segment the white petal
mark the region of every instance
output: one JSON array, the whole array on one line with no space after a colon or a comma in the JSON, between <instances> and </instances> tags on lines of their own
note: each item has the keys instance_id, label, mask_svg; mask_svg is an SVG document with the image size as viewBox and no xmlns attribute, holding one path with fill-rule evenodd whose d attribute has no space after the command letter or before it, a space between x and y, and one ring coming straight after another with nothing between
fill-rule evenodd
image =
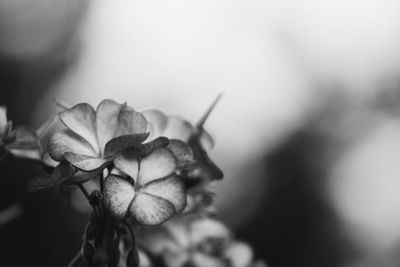
<instances>
[{"instance_id":1,"label":"white petal","mask_svg":"<svg viewBox=\"0 0 400 267\"><path fill-rule=\"evenodd\" d=\"M183 183L179 178L173 176L169 178L160 179L147 184L147 185L140 190L142 192L160 197L167 200L173 204L177 213L183 210L185 206L186 198L185 191Z\"/></svg>"},{"instance_id":2,"label":"white petal","mask_svg":"<svg viewBox=\"0 0 400 267\"><path fill-rule=\"evenodd\" d=\"M100 153L97 140L96 119L95 111L92 106L86 103L80 103L69 109L61 112L59 114L61 120L65 125L67 127L80 136L87 140L93 147L96 153Z\"/></svg>"},{"instance_id":3,"label":"white petal","mask_svg":"<svg viewBox=\"0 0 400 267\"><path fill-rule=\"evenodd\" d=\"M156 225L160 224L170 218L175 212L173 204L166 200L165 199L144 193L138 192L135 197L130 207L130 211L134 218L140 223L147 225Z\"/></svg>"},{"instance_id":4,"label":"white petal","mask_svg":"<svg viewBox=\"0 0 400 267\"><path fill-rule=\"evenodd\" d=\"M154 151L149 155L140 161L140 167L138 183L142 186L152 181L169 176L171 174L175 171L176 167L176 160L173 154L168 149L164 148L159 148Z\"/></svg>"},{"instance_id":5,"label":"white petal","mask_svg":"<svg viewBox=\"0 0 400 267\"><path fill-rule=\"evenodd\" d=\"M163 133L167 125L167 121L168 119L166 115L162 112L158 110L153 109L151 110L147 110L142 112L143 116L146 118L147 122L147 131L150 133L149 140L152 140L158 137L163 136Z\"/></svg>"},{"instance_id":6,"label":"white petal","mask_svg":"<svg viewBox=\"0 0 400 267\"><path fill-rule=\"evenodd\" d=\"M232 242L226 249L225 254L226 258L230 260L232 267L245 267L250 266L251 263L253 259L253 252L249 245L245 243L241 242Z\"/></svg>"},{"instance_id":7,"label":"white petal","mask_svg":"<svg viewBox=\"0 0 400 267\"><path fill-rule=\"evenodd\" d=\"M194 221L190 229L191 239L194 244L199 244L204 241L210 238L215 239L217 238L227 242L231 235L227 227L220 222L216 220L206 218L201 220Z\"/></svg>"},{"instance_id":8,"label":"white petal","mask_svg":"<svg viewBox=\"0 0 400 267\"><path fill-rule=\"evenodd\" d=\"M68 152L72 152L76 154L79 154L91 156L97 156L91 145L85 140L81 137L70 130L66 129L67 130L56 132L50 139L48 145L48 150L49 154L54 160L59 161L63 160L63 155Z\"/></svg>"},{"instance_id":9,"label":"white petal","mask_svg":"<svg viewBox=\"0 0 400 267\"><path fill-rule=\"evenodd\" d=\"M123 135L127 135L143 133L146 131L147 123L145 118L141 113L137 112L132 108L128 106L123 106L119 114L118 121L118 126L114 136L115 137Z\"/></svg>"},{"instance_id":10,"label":"white petal","mask_svg":"<svg viewBox=\"0 0 400 267\"><path fill-rule=\"evenodd\" d=\"M118 125L118 118L122 105L112 100L106 99L101 102L98 106L96 112L96 118L97 134L99 146L102 152L104 152L105 144L113 138Z\"/></svg>"},{"instance_id":11,"label":"white petal","mask_svg":"<svg viewBox=\"0 0 400 267\"><path fill-rule=\"evenodd\" d=\"M198 252L194 252L192 255L192 263L194 263L194 266L199 267L229 267L229 265L222 260L215 257Z\"/></svg>"},{"instance_id":12,"label":"white petal","mask_svg":"<svg viewBox=\"0 0 400 267\"><path fill-rule=\"evenodd\" d=\"M137 160L133 158L129 158L122 156L124 155L118 155L114 160L114 164L119 170L132 178L135 182L136 183L138 178L139 168L139 164Z\"/></svg>"},{"instance_id":13,"label":"white petal","mask_svg":"<svg viewBox=\"0 0 400 267\"><path fill-rule=\"evenodd\" d=\"M112 215L119 219L123 218L128 210L130 204L135 195L134 187L127 181L116 176L110 175L104 181L104 193L106 201Z\"/></svg>"},{"instance_id":14,"label":"white petal","mask_svg":"<svg viewBox=\"0 0 400 267\"><path fill-rule=\"evenodd\" d=\"M104 164L108 162L108 160L103 158L83 155L68 152L64 154L64 158L75 167L84 171L91 171L95 170L99 168Z\"/></svg>"}]
</instances>

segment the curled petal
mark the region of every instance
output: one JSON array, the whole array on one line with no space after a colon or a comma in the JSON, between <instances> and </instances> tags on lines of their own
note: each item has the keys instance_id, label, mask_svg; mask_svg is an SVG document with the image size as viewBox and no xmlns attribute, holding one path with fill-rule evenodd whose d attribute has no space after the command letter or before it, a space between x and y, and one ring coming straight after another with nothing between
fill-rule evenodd
<instances>
[{"instance_id":1,"label":"curled petal","mask_svg":"<svg viewBox=\"0 0 400 267\"><path fill-rule=\"evenodd\" d=\"M106 144L113 138L118 125L118 118L122 105L112 100L106 99L101 102L98 106L96 112L96 118L97 134L99 147L103 150Z\"/></svg>"},{"instance_id":2,"label":"curled petal","mask_svg":"<svg viewBox=\"0 0 400 267\"><path fill-rule=\"evenodd\" d=\"M165 129L167 125L168 118L165 114L158 110L153 109L151 110L147 110L142 112L148 123L147 124L147 131L151 133L149 139L152 140L160 136L162 136Z\"/></svg>"},{"instance_id":3,"label":"curled petal","mask_svg":"<svg viewBox=\"0 0 400 267\"><path fill-rule=\"evenodd\" d=\"M90 144L85 140L70 130L67 129L63 131L57 132L50 138L48 145L48 151L51 158L57 161L61 161L65 153L70 152L95 157L96 154Z\"/></svg>"},{"instance_id":4,"label":"curled petal","mask_svg":"<svg viewBox=\"0 0 400 267\"><path fill-rule=\"evenodd\" d=\"M140 161L140 169L139 173L138 182L142 186L155 180L166 177L173 173L176 168L176 160L173 154L168 149L164 148L159 148L154 151L149 155Z\"/></svg>"},{"instance_id":5,"label":"curled petal","mask_svg":"<svg viewBox=\"0 0 400 267\"><path fill-rule=\"evenodd\" d=\"M114 165L122 172L126 174L132 178L135 182L136 184L137 180L139 171L139 164L136 158L129 158L122 156L124 155L118 155L114 160Z\"/></svg>"},{"instance_id":6,"label":"curled petal","mask_svg":"<svg viewBox=\"0 0 400 267\"><path fill-rule=\"evenodd\" d=\"M137 222L146 225L156 225L160 224L168 219L173 215L175 211L174 207L172 203L160 197L155 196L139 192L141 193L137 193L130 207L130 212Z\"/></svg>"},{"instance_id":7,"label":"curled petal","mask_svg":"<svg viewBox=\"0 0 400 267\"><path fill-rule=\"evenodd\" d=\"M146 131L147 123L145 118L141 113L137 112L133 109L132 108L125 105L123 105L119 114L118 121L118 126L115 133L114 137L133 134L143 133Z\"/></svg>"},{"instance_id":8,"label":"curled petal","mask_svg":"<svg viewBox=\"0 0 400 267\"><path fill-rule=\"evenodd\" d=\"M123 135L113 139L107 143L105 149L104 153L105 157L109 157L121 152L126 149L132 147L137 146L143 142L148 136L148 133L142 133L140 134Z\"/></svg>"},{"instance_id":9,"label":"curled petal","mask_svg":"<svg viewBox=\"0 0 400 267\"><path fill-rule=\"evenodd\" d=\"M127 181L116 176L110 175L105 179L104 184L104 193L107 205L112 215L119 219L123 219L125 216L130 204L135 196L135 191L133 186Z\"/></svg>"},{"instance_id":10,"label":"curled petal","mask_svg":"<svg viewBox=\"0 0 400 267\"><path fill-rule=\"evenodd\" d=\"M144 188L142 188L140 192L144 192L148 194L163 198L167 200L173 204L176 212L180 212L184 209L186 202L186 198L185 191L183 183L180 179L174 176L163 179L159 179L147 184Z\"/></svg>"},{"instance_id":11,"label":"curled petal","mask_svg":"<svg viewBox=\"0 0 400 267\"><path fill-rule=\"evenodd\" d=\"M80 103L69 109L59 113L59 116L64 125L80 136L87 140L96 152L98 155L100 152L97 140L96 119L95 111L92 106L86 103Z\"/></svg>"},{"instance_id":12,"label":"curled petal","mask_svg":"<svg viewBox=\"0 0 400 267\"><path fill-rule=\"evenodd\" d=\"M71 178L64 182L64 184L69 185L82 183L90 180L97 177L102 173L104 169L102 168L101 168L94 169L96 170L86 172L86 171L79 170L77 169L75 174Z\"/></svg>"},{"instance_id":13,"label":"curled petal","mask_svg":"<svg viewBox=\"0 0 400 267\"><path fill-rule=\"evenodd\" d=\"M89 156L85 155L77 154L70 152L68 152L64 154L64 158L75 167L84 171L92 171L102 167L110 161L109 159L96 157Z\"/></svg>"},{"instance_id":14,"label":"curled petal","mask_svg":"<svg viewBox=\"0 0 400 267\"><path fill-rule=\"evenodd\" d=\"M245 243L241 242L232 242L226 249L224 254L226 258L230 261L232 267L243 267L250 266L251 263L253 259L253 252L249 245Z\"/></svg>"}]
</instances>

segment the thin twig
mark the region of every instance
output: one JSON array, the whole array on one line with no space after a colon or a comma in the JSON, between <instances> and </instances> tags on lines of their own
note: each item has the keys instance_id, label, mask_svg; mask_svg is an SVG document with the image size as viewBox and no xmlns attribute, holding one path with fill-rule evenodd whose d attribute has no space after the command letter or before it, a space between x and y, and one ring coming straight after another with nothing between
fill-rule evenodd
<instances>
[{"instance_id":1,"label":"thin twig","mask_svg":"<svg viewBox=\"0 0 400 267\"><path fill-rule=\"evenodd\" d=\"M208 118L211 113L214 109L216 105L219 101L221 98L223 94L221 93L219 93L216 98L211 105L206 111L197 123L196 126L200 131L202 129L204 124Z\"/></svg>"},{"instance_id":2,"label":"thin twig","mask_svg":"<svg viewBox=\"0 0 400 267\"><path fill-rule=\"evenodd\" d=\"M87 190L81 182L80 184L78 184L79 189L80 189L85 196L86 198L89 202L90 204L90 196Z\"/></svg>"},{"instance_id":3,"label":"thin twig","mask_svg":"<svg viewBox=\"0 0 400 267\"><path fill-rule=\"evenodd\" d=\"M77 264L83 263L82 262L83 258L82 259L81 251L79 251L74 257L68 265L67 267L73 267L82 266Z\"/></svg>"}]
</instances>

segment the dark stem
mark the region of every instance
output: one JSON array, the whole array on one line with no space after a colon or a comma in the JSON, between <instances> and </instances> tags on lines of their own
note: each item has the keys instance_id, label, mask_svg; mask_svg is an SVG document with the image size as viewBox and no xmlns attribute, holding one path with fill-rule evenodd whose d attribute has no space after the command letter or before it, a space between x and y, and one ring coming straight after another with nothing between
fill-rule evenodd
<instances>
[{"instance_id":1,"label":"dark stem","mask_svg":"<svg viewBox=\"0 0 400 267\"><path fill-rule=\"evenodd\" d=\"M100 189L101 193L104 193L104 181L103 172L101 172L100 176L99 174L100 180Z\"/></svg>"},{"instance_id":2,"label":"dark stem","mask_svg":"<svg viewBox=\"0 0 400 267\"><path fill-rule=\"evenodd\" d=\"M79 189L80 189L85 196L86 198L89 202L90 204L90 197L88 192L84 186L84 185L80 183L81 184L78 184Z\"/></svg>"}]
</instances>

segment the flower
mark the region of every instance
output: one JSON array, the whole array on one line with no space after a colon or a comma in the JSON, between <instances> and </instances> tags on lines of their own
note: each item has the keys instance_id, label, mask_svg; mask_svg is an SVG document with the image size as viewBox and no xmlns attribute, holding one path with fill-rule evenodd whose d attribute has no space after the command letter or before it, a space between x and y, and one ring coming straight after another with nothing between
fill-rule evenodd
<instances>
[{"instance_id":1,"label":"flower","mask_svg":"<svg viewBox=\"0 0 400 267\"><path fill-rule=\"evenodd\" d=\"M5 107L0 107L0 158L4 157L9 152L16 156L21 157L32 159L37 159L37 160L41 158L41 147L38 140L36 132L30 128L25 126L19 126L13 129L12 122L7 120L7 113Z\"/></svg>"},{"instance_id":2,"label":"flower","mask_svg":"<svg viewBox=\"0 0 400 267\"><path fill-rule=\"evenodd\" d=\"M266 265L259 261L253 261L253 254L252 250L246 243L239 241L233 239L230 231L225 225L215 219L205 218L197 219L173 220L163 225L162 230L156 230L151 233L145 233L142 244L153 256L161 258L167 267L181 267L185 266L204 267L260 267Z\"/></svg>"},{"instance_id":3,"label":"flower","mask_svg":"<svg viewBox=\"0 0 400 267\"><path fill-rule=\"evenodd\" d=\"M187 206L184 213L192 212L208 206L212 203L212 194L206 188L209 182L221 179L223 175L221 171L218 167L209 157L207 151L212 149L214 145L214 140L207 131L203 129L203 125L208 115L214 106L214 103L207 111L205 115L196 126L182 118L177 116L169 116L158 110L147 110L142 112L147 121L147 130L150 134L148 139L151 140L160 136L165 136L171 139L167 148L171 150L178 160L178 175L184 182L187 189Z\"/></svg>"},{"instance_id":4,"label":"flower","mask_svg":"<svg viewBox=\"0 0 400 267\"><path fill-rule=\"evenodd\" d=\"M146 127L146 121L144 117L133 109L124 104L122 105L112 100L104 100L97 106L96 112L89 104L85 103L78 104L71 108L59 113L59 117L61 121L67 128L54 134L51 138L48 145L49 156L56 161L60 162L66 160L75 167L84 171L92 171L105 165L111 161L119 152L128 147L142 142L148 137L145 133Z\"/></svg>"},{"instance_id":5,"label":"flower","mask_svg":"<svg viewBox=\"0 0 400 267\"><path fill-rule=\"evenodd\" d=\"M114 161L116 168L105 180L104 185L104 194L106 203L109 211L113 217L120 220L128 216L130 216L138 222L145 225L156 225L165 221L175 213L183 210L185 206L186 201L184 186L182 182L175 173L177 162L175 157L171 151L164 147L160 147L153 150L150 154L143 156L134 156L129 157L123 154L119 155ZM122 176L117 173L122 172Z\"/></svg>"}]
</instances>

